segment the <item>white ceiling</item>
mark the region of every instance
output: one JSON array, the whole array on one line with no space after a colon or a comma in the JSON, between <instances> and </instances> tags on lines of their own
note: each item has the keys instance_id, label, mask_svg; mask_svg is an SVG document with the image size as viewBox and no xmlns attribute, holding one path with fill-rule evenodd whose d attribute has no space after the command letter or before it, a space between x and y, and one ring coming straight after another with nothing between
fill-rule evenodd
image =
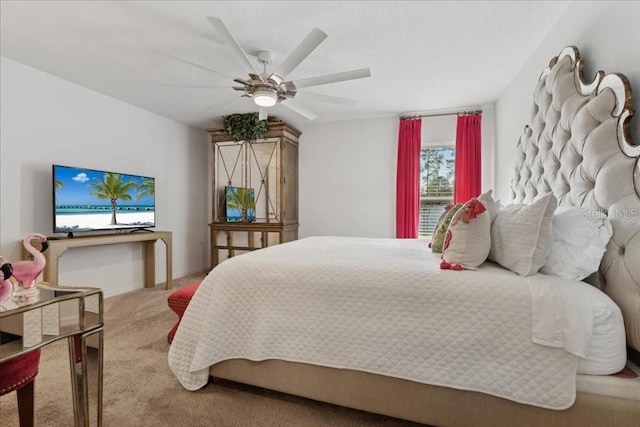
<instances>
[{"instance_id":1,"label":"white ceiling","mask_svg":"<svg viewBox=\"0 0 640 427\"><path fill-rule=\"evenodd\" d=\"M247 78L242 67L207 20L207 15L221 18L243 48L252 55L262 49L273 52L275 67L317 26L330 36L287 78L292 80L368 67L373 77L309 88L305 92L358 100L356 105L342 105L302 94L296 97L297 102L320 116L312 123L324 123L342 120L395 115L408 112L442 110L487 105L496 100L571 2L476 1L472 2L328 1L250 2L172 1L1 1L0 6L1 23L0 54L9 58L155 113L201 129L217 126L222 115L257 111L251 100L244 98L224 107L210 109L217 103L239 95L229 87L236 84L230 79L185 63L189 61L233 77ZM270 109L270 114L303 128L311 122L283 106L278 105Z\"/></svg>"}]
</instances>

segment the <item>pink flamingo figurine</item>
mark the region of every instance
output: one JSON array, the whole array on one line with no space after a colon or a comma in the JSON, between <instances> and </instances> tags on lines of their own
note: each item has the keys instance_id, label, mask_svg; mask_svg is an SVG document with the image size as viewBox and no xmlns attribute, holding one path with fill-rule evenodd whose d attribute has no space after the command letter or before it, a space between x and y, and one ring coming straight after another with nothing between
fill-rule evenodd
<instances>
[{"instance_id":1,"label":"pink flamingo figurine","mask_svg":"<svg viewBox=\"0 0 640 427\"><path fill-rule=\"evenodd\" d=\"M42 254L48 247L48 243L46 238L43 234L33 233L26 236L23 240L23 244L26 250L33 256L33 260L25 260L12 263L13 271L13 276L18 282L23 289L30 289L35 280L44 269L46 263L46 259ZM31 239L36 239L40 241L42 245L42 249L39 251L31 245Z\"/></svg>"},{"instance_id":2,"label":"pink flamingo figurine","mask_svg":"<svg viewBox=\"0 0 640 427\"><path fill-rule=\"evenodd\" d=\"M13 273L12 265L6 261L3 257L0 256L0 305L6 301L12 294L13 290L13 283L9 280Z\"/></svg>"}]
</instances>

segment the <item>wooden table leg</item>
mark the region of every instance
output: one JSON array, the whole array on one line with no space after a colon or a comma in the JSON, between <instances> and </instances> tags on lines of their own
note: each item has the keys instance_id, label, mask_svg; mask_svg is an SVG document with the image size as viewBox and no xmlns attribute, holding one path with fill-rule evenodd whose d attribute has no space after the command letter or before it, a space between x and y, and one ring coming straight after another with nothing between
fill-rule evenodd
<instances>
[{"instance_id":1,"label":"wooden table leg","mask_svg":"<svg viewBox=\"0 0 640 427\"><path fill-rule=\"evenodd\" d=\"M34 388L35 378L16 390L17 396L19 417L20 427L34 427Z\"/></svg>"},{"instance_id":2,"label":"wooden table leg","mask_svg":"<svg viewBox=\"0 0 640 427\"><path fill-rule=\"evenodd\" d=\"M155 245L156 241L145 241L145 252L144 256L145 262L144 272L145 280L145 288L152 288L156 286L155 277Z\"/></svg>"}]
</instances>

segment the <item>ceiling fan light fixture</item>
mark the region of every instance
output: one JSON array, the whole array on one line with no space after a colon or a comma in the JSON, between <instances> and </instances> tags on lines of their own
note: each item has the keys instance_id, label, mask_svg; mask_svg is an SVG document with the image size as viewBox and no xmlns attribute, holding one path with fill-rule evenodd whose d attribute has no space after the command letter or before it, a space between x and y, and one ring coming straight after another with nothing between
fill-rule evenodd
<instances>
[{"instance_id":1,"label":"ceiling fan light fixture","mask_svg":"<svg viewBox=\"0 0 640 427\"><path fill-rule=\"evenodd\" d=\"M256 104L261 107L270 107L274 106L277 102L277 98L276 94L272 91L268 90L258 90L253 94L253 99Z\"/></svg>"}]
</instances>

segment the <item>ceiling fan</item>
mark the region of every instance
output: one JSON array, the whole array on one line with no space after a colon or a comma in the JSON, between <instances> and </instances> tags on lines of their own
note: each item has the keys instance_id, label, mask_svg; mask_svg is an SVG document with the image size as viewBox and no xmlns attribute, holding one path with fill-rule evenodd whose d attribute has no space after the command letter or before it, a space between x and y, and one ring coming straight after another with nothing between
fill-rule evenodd
<instances>
[{"instance_id":1,"label":"ceiling fan","mask_svg":"<svg viewBox=\"0 0 640 427\"><path fill-rule=\"evenodd\" d=\"M244 92L241 96L251 98L259 108L259 120L267 119L267 109L279 103L298 113L310 120L314 120L318 116L293 100L299 89L362 78L371 76L370 70L366 68L292 81L285 81L286 77L328 36L318 28L314 28L311 32L271 74L267 73L267 65L272 62L271 53L264 51L258 52L258 60L263 66L263 73L258 71L221 19L213 17L207 17L209 21L223 39L225 43L235 54L248 74L250 79L235 78L235 82L242 86L233 86L234 90Z\"/></svg>"}]
</instances>

